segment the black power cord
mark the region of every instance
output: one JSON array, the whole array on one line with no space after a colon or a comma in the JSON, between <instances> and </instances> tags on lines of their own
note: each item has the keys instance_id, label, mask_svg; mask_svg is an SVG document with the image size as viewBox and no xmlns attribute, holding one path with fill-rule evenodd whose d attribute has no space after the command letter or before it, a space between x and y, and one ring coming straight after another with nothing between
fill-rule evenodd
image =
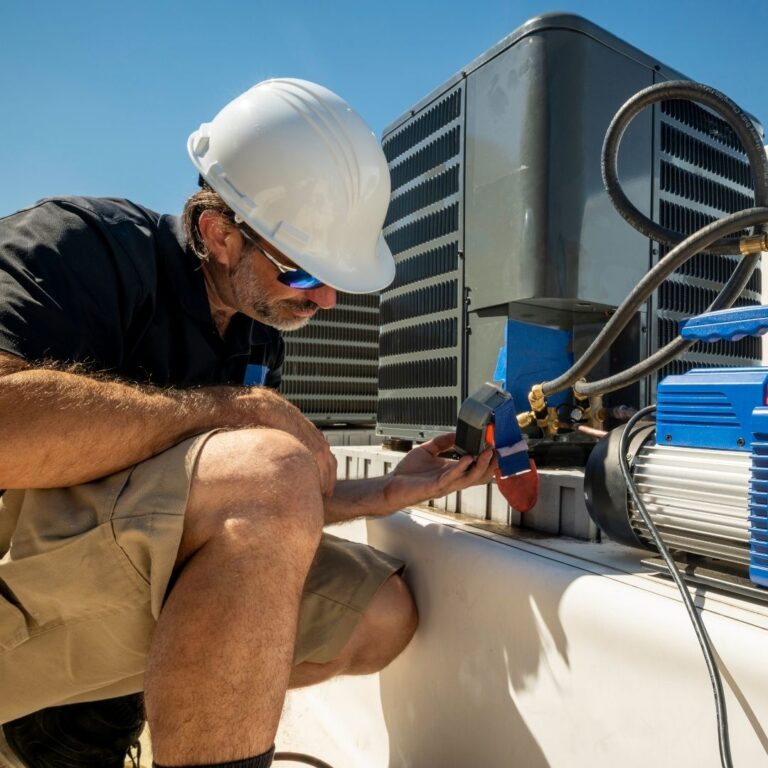
<instances>
[{"instance_id":1,"label":"black power cord","mask_svg":"<svg viewBox=\"0 0 768 768\"><path fill-rule=\"evenodd\" d=\"M630 470L627 453L632 430L639 421L656 410L656 406L652 405L638 411L628 422L621 436L619 448L619 460L621 471L629 493L636 507L668 569L682 597L684 604L692 623L708 669L716 707L720 761L723 768L733 768L730 747L726 706L720 673L715 660L710 638L683 580L669 552L639 495Z\"/></svg>"},{"instance_id":2,"label":"black power cord","mask_svg":"<svg viewBox=\"0 0 768 768\"><path fill-rule=\"evenodd\" d=\"M312 766L315 768L334 768L331 765L315 757L301 753L289 752L276 752L273 758L274 761L290 761L302 763Z\"/></svg>"}]
</instances>

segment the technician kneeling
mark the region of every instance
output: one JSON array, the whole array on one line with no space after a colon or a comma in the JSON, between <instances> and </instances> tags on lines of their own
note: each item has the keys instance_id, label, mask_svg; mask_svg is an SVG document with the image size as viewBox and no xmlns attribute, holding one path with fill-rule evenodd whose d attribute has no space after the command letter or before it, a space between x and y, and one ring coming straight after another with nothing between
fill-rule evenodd
<instances>
[{"instance_id":1,"label":"technician kneeling","mask_svg":"<svg viewBox=\"0 0 768 768\"><path fill-rule=\"evenodd\" d=\"M120 766L143 725L142 690L158 766L268 766L286 688L381 669L405 647L416 628L416 610L397 561L383 553L322 534L322 525L363 515L381 515L491 479L493 452L451 463L437 456L453 442L451 434L416 448L387 477L336 483L336 462L320 432L277 392L284 350L279 331L296 329L336 302L336 291L369 292L383 289L394 276L394 261L380 233L391 193L387 165L374 135L342 99L316 84L285 79L260 83L236 99L190 137L188 148L203 187L188 200L182 218L160 215L122 199L50 198L0 221L0 487L8 489L0 502L0 722L4 723L0 748L11 764L33 768Z\"/></svg>"}]
</instances>

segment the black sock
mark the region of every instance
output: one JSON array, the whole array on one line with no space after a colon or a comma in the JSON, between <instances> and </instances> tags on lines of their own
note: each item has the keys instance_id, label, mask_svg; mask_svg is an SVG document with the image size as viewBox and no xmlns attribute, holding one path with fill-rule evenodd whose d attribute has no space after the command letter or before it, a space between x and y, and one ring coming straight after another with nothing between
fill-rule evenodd
<instances>
[{"instance_id":1,"label":"black sock","mask_svg":"<svg viewBox=\"0 0 768 768\"><path fill-rule=\"evenodd\" d=\"M176 766L173 768L269 768L272 764L274 753L274 745L270 750L260 755L239 760L224 763L198 764L194 766ZM170 768L154 762L153 762L153 768Z\"/></svg>"}]
</instances>

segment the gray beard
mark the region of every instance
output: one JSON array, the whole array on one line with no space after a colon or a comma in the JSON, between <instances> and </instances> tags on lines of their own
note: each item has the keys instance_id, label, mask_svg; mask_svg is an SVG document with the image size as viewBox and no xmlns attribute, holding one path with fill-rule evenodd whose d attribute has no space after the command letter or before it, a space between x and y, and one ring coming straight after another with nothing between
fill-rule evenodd
<instances>
[{"instance_id":1,"label":"gray beard","mask_svg":"<svg viewBox=\"0 0 768 768\"><path fill-rule=\"evenodd\" d=\"M262 300L258 300L252 304L252 310L257 319L261 322L282 331L294 331L304 327L313 318L309 317L295 317L291 319L286 318L278 311L281 305L289 307L297 308L296 304L292 302L279 302L276 304L267 302ZM304 302L304 305L297 307L308 309L317 306L312 302Z\"/></svg>"}]
</instances>

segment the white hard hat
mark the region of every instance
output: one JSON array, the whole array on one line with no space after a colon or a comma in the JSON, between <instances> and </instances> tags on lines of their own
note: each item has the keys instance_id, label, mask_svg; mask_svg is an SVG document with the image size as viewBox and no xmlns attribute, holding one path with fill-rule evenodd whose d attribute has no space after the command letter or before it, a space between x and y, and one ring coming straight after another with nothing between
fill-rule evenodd
<instances>
[{"instance_id":1,"label":"white hard hat","mask_svg":"<svg viewBox=\"0 0 768 768\"><path fill-rule=\"evenodd\" d=\"M320 85L297 79L275 79L257 84L225 106L210 123L204 123L188 140L188 153L203 178L254 231L306 271L328 285L343 291L360 293L381 290L393 280L395 271L394 259L381 233L390 198L390 178L385 156L374 134L342 98Z\"/></svg>"}]
</instances>

